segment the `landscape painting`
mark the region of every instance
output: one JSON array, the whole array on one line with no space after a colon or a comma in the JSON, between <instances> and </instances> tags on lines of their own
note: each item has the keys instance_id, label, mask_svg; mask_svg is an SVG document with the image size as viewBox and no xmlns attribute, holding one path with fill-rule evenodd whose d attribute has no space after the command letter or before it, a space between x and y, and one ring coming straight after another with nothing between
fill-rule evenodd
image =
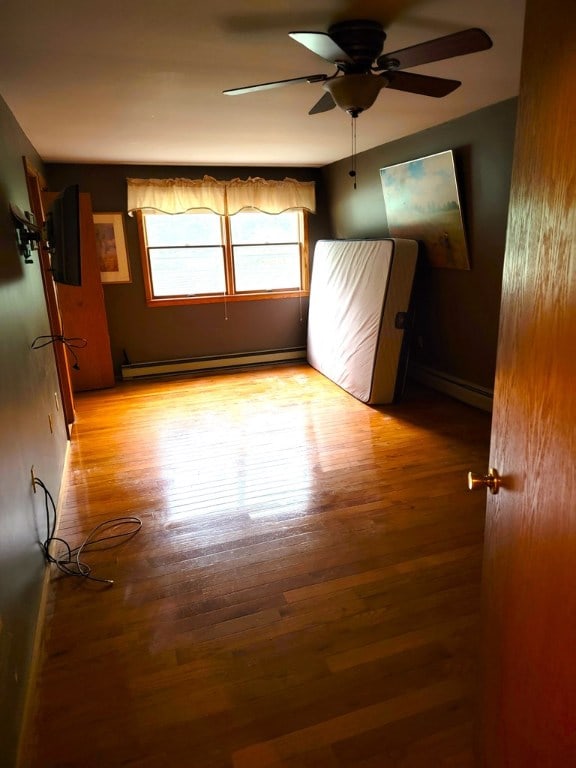
<instances>
[{"instance_id":1,"label":"landscape painting","mask_svg":"<svg viewBox=\"0 0 576 768\"><path fill-rule=\"evenodd\" d=\"M390 236L414 239L422 242L424 253L433 267L469 270L470 266L460 205L452 150L381 169L380 173Z\"/></svg>"}]
</instances>

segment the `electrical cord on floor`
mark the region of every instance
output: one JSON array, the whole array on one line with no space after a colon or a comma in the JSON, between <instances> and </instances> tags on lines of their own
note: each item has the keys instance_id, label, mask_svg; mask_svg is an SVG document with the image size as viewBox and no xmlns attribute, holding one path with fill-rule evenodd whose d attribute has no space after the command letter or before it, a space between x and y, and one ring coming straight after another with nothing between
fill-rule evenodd
<instances>
[{"instance_id":1,"label":"electrical cord on floor","mask_svg":"<svg viewBox=\"0 0 576 768\"><path fill-rule=\"evenodd\" d=\"M73 364L72 367L76 370L80 370L77 356L74 350L86 347L88 342L85 338L79 337L66 337L62 335L43 335L35 338L31 345L31 349L39 349L54 343L59 342L63 344L72 356L73 360Z\"/></svg>"},{"instance_id":2,"label":"electrical cord on floor","mask_svg":"<svg viewBox=\"0 0 576 768\"><path fill-rule=\"evenodd\" d=\"M35 477L33 481L34 485L42 489L45 496L45 504L47 537L41 546L46 561L55 565L65 575L78 577L96 582L112 585L115 581L92 575L91 567L81 559L82 555L90 546L118 539L127 540L136 535L143 525L139 517L131 516L119 517L102 522L92 530L79 546L73 548L62 538L55 536L56 518L56 508L54 500L50 492L42 480ZM51 554L50 549L53 542L58 542L63 545L64 549L60 554L56 555ZM109 530L113 530L120 526L129 526L129 530L102 536L97 534ZM123 542L119 541L114 545L109 546L116 546Z\"/></svg>"}]
</instances>

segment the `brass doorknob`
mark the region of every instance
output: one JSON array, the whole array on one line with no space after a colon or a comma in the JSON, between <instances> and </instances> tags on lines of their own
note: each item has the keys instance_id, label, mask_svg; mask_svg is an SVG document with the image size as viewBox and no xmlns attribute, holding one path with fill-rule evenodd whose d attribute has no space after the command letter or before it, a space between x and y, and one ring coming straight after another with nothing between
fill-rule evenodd
<instances>
[{"instance_id":1,"label":"brass doorknob","mask_svg":"<svg viewBox=\"0 0 576 768\"><path fill-rule=\"evenodd\" d=\"M492 494L498 494L501 483L501 479L496 469L494 468L490 468L487 475L483 475L472 472L468 472L468 486L469 490L478 490L482 488L488 488Z\"/></svg>"}]
</instances>

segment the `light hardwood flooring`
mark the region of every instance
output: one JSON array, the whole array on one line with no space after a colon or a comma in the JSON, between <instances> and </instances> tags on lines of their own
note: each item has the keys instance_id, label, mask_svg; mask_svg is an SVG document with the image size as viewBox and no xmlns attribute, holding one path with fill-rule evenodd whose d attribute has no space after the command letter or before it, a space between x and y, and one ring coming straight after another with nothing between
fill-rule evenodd
<instances>
[{"instance_id":1,"label":"light hardwood flooring","mask_svg":"<svg viewBox=\"0 0 576 768\"><path fill-rule=\"evenodd\" d=\"M109 588L54 574L50 590L44 643L24 764L33 768L181 768L433 768L474 766L474 725L479 625L478 619L485 494L466 491L466 470L487 468L490 416L435 392L410 386L400 404L369 408L304 364L209 376L129 383L79 396L59 535L75 546L97 523L126 514L142 518L142 531L120 546L86 554L95 575L115 579Z\"/></svg>"}]
</instances>

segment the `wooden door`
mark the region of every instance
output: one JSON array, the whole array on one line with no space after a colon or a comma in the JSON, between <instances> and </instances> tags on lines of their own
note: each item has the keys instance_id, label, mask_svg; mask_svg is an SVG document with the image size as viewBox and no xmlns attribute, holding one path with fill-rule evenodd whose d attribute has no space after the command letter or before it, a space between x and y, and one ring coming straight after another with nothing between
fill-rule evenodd
<instances>
[{"instance_id":1,"label":"wooden door","mask_svg":"<svg viewBox=\"0 0 576 768\"><path fill-rule=\"evenodd\" d=\"M574 43L576 4L559 0L528 0L521 88L504 274L490 464L504 476L503 489L488 500L484 572L484 648L483 749L486 768L565 768L576 765L576 213L576 50Z\"/></svg>"},{"instance_id":2,"label":"wooden door","mask_svg":"<svg viewBox=\"0 0 576 768\"><path fill-rule=\"evenodd\" d=\"M54 336L62 336L62 325L57 300L55 285L50 269L50 256L45 243L42 242L38 250L48 317L50 325L49 333ZM75 421L73 392L65 350L62 344L57 343L53 345L61 399L68 437L70 437L70 431L69 426ZM31 208L37 222L43 226L45 222L44 206L42 195L46 185L39 172L24 157L24 166L30 203Z\"/></svg>"}]
</instances>

